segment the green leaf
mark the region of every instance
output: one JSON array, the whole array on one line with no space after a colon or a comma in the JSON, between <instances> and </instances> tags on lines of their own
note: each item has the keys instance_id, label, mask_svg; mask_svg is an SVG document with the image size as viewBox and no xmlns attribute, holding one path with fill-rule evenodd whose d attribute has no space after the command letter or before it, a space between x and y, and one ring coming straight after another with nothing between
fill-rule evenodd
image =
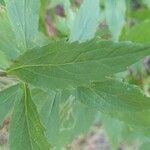
<instances>
[{"instance_id":1,"label":"green leaf","mask_svg":"<svg viewBox=\"0 0 150 150\"><path fill-rule=\"evenodd\" d=\"M32 46L32 41L33 43L34 39L38 33L38 29L39 13L40 1L38 0L5 0L7 10L8 10L9 19L10 19L12 27L16 36L17 41L18 43L18 47L20 47L22 51L25 51L26 48Z\"/></svg>"},{"instance_id":2,"label":"green leaf","mask_svg":"<svg viewBox=\"0 0 150 150\"><path fill-rule=\"evenodd\" d=\"M118 120L107 116L106 115L101 113L100 116L101 114L102 125L103 123L107 136L108 134L108 138L112 146L112 148L113 150L117 150L122 140L122 131L124 126L123 126L124 124Z\"/></svg>"},{"instance_id":3,"label":"green leaf","mask_svg":"<svg viewBox=\"0 0 150 150\"><path fill-rule=\"evenodd\" d=\"M69 90L63 90L61 94L60 114L60 132L59 139L57 145L60 145L58 146L62 147L62 145L70 143L73 139L79 135L84 134L87 132L92 125L95 120L95 117L97 113L98 112L88 107L76 100L75 89L71 89Z\"/></svg>"},{"instance_id":4,"label":"green leaf","mask_svg":"<svg viewBox=\"0 0 150 150\"><path fill-rule=\"evenodd\" d=\"M73 25L70 32L70 40L71 42L78 41L83 42L89 40L95 36L93 35L95 35L99 20L100 20L100 11L99 0L84 0L83 3L80 8L79 11L76 16L72 24ZM90 13L93 12L95 13Z\"/></svg>"},{"instance_id":5,"label":"green leaf","mask_svg":"<svg viewBox=\"0 0 150 150\"><path fill-rule=\"evenodd\" d=\"M16 99L17 96L18 98L19 89L19 85L14 85L10 87L8 87L0 91L0 125L2 122L8 114L10 111L11 113L12 107L13 109L14 102Z\"/></svg>"},{"instance_id":6,"label":"green leaf","mask_svg":"<svg viewBox=\"0 0 150 150\"><path fill-rule=\"evenodd\" d=\"M73 128L66 128L64 131L62 128L61 134L59 136L58 146L61 148L62 145L66 145L73 141L74 139L80 135L83 135L87 133L92 126L95 120L96 112L95 110L91 109L84 105L80 103L76 103L74 107L75 107L73 112L74 114L75 115L71 116L75 118L72 123L71 125L71 122L70 125L68 127L72 125L72 127ZM70 118L70 123L71 121L71 119L74 119L72 118ZM68 112L69 114L69 109ZM67 124L67 121L66 122Z\"/></svg>"},{"instance_id":7,"label":"green leaf","mask_svg":"<svg viewBox=\"0 0 150 150\"><path fill-rule=\"evenodd\" d=\"M7 16L6 12L4 8L0 6L0 51L1 51L7 56L9 60L16 58L19 54L20 53L17 47L16 40L15 41L15 36L11 28L10 22Z\"/></svg>"},{"instance_id":8,"label":"green leaf","mask_svg":"<svg viewBox=\"0 0 150 150\"><path fill-rule=\"evenodd\" d=\"M133 10L127 13L127 17L128 17L131 18L129 17L136 19L138 24L139 23L142 21L146 20L150 18L150 9L142 8L140 9L135 10L137 11Z\"/></svg>"},{"instance_id":9,"label":"green leaf","mask_svg":"<svg viewBox=\"0 0 150 150\"><path fill-rule=\"evenodd\" d=\"M137 61L150 54L150 46L148 45L146 46L138 44L132 43L116 43L105 41L100 41L95 39L91 41L80 44L78 43L74 43L70 44L64 41L52 42L48 45L44 47L35 48L27 52L18 58L14 64L7 70L8 74L16 75L22 80L31 84L37 87L48 89L53 89L75 87L85 84L89 84L89 82L98 81L103 81L106 76L113 76L111 75L125 70L128 66Z\"/></svg>"},{"instance_id":10,"label":"green leaf","mask_svg":"<svg viewBox=\"0 0 150 150\"><path fill-rule=\"evenodd\" d=\"M106 80L108 81L93 83L90 88L84 87L78 87L77 92L78 100L79 100L83 103L104 113L113 113L118 112L116 113L123 112L132 112L145 111L150 109L150 98L146 97L138 87L122 82L115 80Z\"/></svg>"},{"instance_id":11,"label":"green leaf","mask_svg":"<svg viewBox=\"0 0 150 150\"><path fill-rule=\"evenodd\" d=\"M130 85L129 84L114 80L110 80L102 82L93 84L94 85L90 88L79 87L77 91L78 100L79 100L86 105L92 108L100 111L113 118L116 118L124 122L133 126L144 127L144 128L149 127L150 121L150 119L149 98L144 96L144 95L136 86Z\"/></svg>"},{"instance_id":12,"label":"green leaf","mask_svg":"<svg viewBox=\"0 0 150 150\"><path fill-rule=\"evenodd\" d=\"M122 28L124 24L125 16L126 8L126 4L125 0L106 0L106 21L108 25L110 30L112 33L113 39L114 41L118 41L119 36L121 32Z\"/></svg>"},{"instance_id":13,"label":"green leaf","mask_svg":"<svg viewBox=\"0 0 150 150\"><path fill-rule=\"evenodd\" d=\"M62 5L64 9L65 18L64 16L63 18L59 16L55 16L55 25L58 31L62 33L64 35L69 35L70 33L69 31L71 30L74 23L74 19L76 14L75 11L73 11L71 3L69 0L57 0L59 1L58 4ZM54 2L52 1L51 2L51 6L53 6ZM57 1L55 1L56 5L57 3Z\"/></svg>"},{"instance_id":14,"label":"green leaf","mask_svg":"<svg viewBox=\"0 0 150 150\"><path fill-rule=\"evenodd\" d=\"M12 150L36 150L40 149L39 150L43 149L48 150L50 149L50 146L44 133L44 128L41 123L40 120L35 104L34 104L30 94L30 92L27 86L25 85L24 84L22 98L20 99L16 102L14 110L13 115L10 126L10 146Z\"/></svg>"},{"instance_id":15,"label":"green leaf","mask_svg":"<svg viewBox=\"0 0 150 150\"><path fill-rule=\"evenodd\" d=\"M126 41L126 40L134 42L149 43L150 43L150 32L149 28L150 24L150 20L145 20L147 21L144 21L136 25L131 28L130 28L125 31L124 32L121 37L122 42L123 40Z\"/></svg>"},{"instance_id":16,"label":"green leaf","mask_svg":"<svg viewBox=\"0 0 150 150\"><path fill-rule=\"evenodd\" d=\"M52 143L56 142L58 138L59 132L59 110L60 96L60 92L48 91L43 91L39 89L35 89L32 91L33 99L34 101L37 106L38 111L40 114L42 118L42 120L46 128L47 128L46 133L49 140Z\"/></svg>"},{"instance_id":17,"label":"green leaf","mask_svg":"<svg viewBox=\"0 0 150 150\"><path fill-rule=\"evenodd\" d=\"M53 145L54 146L58 148L62 148L62 146L67 144L73 140L75 136L76 136L87 131L95 118L96 111L92 110L86 106L85 106L78 101L75 100L75 90L73 89L54 92L55 91L45 91L37 89L33 89L35 90L32 90L33 99L37 106L39 112L42 118L42 120L44 124L47 129L46 134L49 140Z\"/></svg>"},{"instance_id":18,"label":"green leaf","mask_svg":"<svg viewBox=\"0 0 150 150\"><path fill-rule=\"evenodd\" d=\"M143 111L135 112L131 111L125 112L118 112L118 113L116 112L108 113L108 115L114 118L118 118L119 120L123 121L128 124L134 127L140 127L142 129L149 128L150 120L150 110L146 110L148 111ZM148 132L144 132L147 134L149 134L150 137L150 133Z\"/></svg>"}]
</instances>

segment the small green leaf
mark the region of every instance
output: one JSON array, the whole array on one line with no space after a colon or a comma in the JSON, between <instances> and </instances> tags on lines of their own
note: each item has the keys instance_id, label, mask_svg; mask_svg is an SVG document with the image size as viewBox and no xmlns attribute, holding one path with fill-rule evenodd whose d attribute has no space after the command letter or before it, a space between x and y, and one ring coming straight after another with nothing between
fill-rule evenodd
<instances>
[{"instance_id":1,"label":"small green leaf","mask_svg":"<svg viewBox=\"0 0 150 150\"><path fill-rule=\"evenodd\" d=\"M7 56L9 60L16 58L19 54L20 53L17 47L17 46L14 33L13 33L10 22L7 16L6 12L4 8L0 6L0 51L1 51Z\"/></svg>"},{"instance_id":2,"label":"small green leaf","mask_svg":"<svg viewBox=\"0 0 150 150\"><path fill-rule=\"evenodd\" d=\"M79 11L76 16L72 24L73 25L70 32L70 40L71 42L78 41L83 42L89 40L93 38L96 32L97 27L100 20L100 11L99 0L84 0L83 3L80 8Z\"/></svg>"},{"instance_id":3,"label":"small green leaf","mask_svg":"<svg viewBox=\"0 0 150 150\"><path fill-rule=\"evenodd\" d=\"M146 97L138 87L122 82L115 80L108 80L108 81L93 83L91 87L88 88L84 87L79 87L77 91L78 99L83 103L104 113L121 112L133 112L144 111L149 110L150 102L150 98Z\"/></svg>"},{"instance_id":4,"label":"small green leaf","mask_svg":"<svg viewBox=\"0 0 150 150\"><path fill-rule=\"evenodd\" d=\"M7 88L0 91L0 125L2 122L8 114L10 111L11 113L12 107L13 109L14 102L16 99L17 96L18 98L19 89L19 85L14 85L12 86Z\"/></svg>"},{"instance_id":5,"label":"small green leaf","mask_svg":"<svg viewBox=\"0 0 150 150\"><path fill-rule=\"evenodd\" d=\"M126 8L126 4L125 0L106 0L106 20L110 30L112 33L113 39L114 41L118 41L119 36L121 32L122 28L124 24L125 16Z\"/></svg>"},{"instance_id":6,"label":"small green leaf","mask_svg":"<svg viewBox=\"0 0 150 150\"><path fill-rule=\"evenodd\" d=\"M44 133L44 128L41 123L40 120L36 107L32 100L29 89L28 88L25 84L23 88L23 91L22 98L20 99L16 102L14 110L13 115L10 126L10 146L12 150L40 150L44 149L45 150L49 150L50 148L50 146Z\"/></svg>"},{"instance_id":7,"label":"small green leaf","mask_svg":"<svg viewBox=\"0 0 150 150\"><path fill-rule=\"evenodd\" d=\"M111 76L116 73L126 70L128 66L132 64L146 56L150 54L150 46L148 45L145 46L143 45L132 43L116 43L105 41L100 41L96 39L91 41L82 43L83 44L75 43L70 44L64 41L52 42L46 46L33 49L27 52L18 58L14 64L8 69L8 74L16 75L22 80L31 84L37 87L48 89L54 89L63 88L76 87L84 84L88 84L93 81L103 81L106 76Z\"/></svg>"},{"instance_id":8,"label":"small green leaf","mask_svg":"<svg viewBox=\"0 0 150 150\"><path fill-rule=\"evenodd\" d=\"M18 43L18 47L21 48L22 51L25 51L26 48L32 46L32 41L33 43L34 39L38 33L38 29L39 13L40 1L38 0L5 0L7 11L8 9L8 14L12 25L12 29L13 29L16 36L17 41Z\"/></svg>"}]
</instances>

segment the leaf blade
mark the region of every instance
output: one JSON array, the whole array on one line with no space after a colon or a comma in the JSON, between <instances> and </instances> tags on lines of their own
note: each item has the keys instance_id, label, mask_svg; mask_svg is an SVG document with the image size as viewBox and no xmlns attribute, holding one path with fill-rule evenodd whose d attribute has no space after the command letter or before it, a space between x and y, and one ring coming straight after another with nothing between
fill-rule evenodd
<instances>
[{"instance_id":1,"label":"leaf blade","mask_svg":"<svg viewBox=\"0 0 150 150\"><path fill-rule=\"evenodd\" d=\"M10 145L12 150L22 149L25 150L29 150L46 149L50 149L50 146L44 134L44 129L40 121L36 107L32 100L30 93L30 92L27 86L25 86L24 89L23 94L21 99L16 103L10 127ZM21 139L20 137L21 135Z\"/></svg>"},{"instance_id":2,"label":"leaf blade","mask_svg":"<svg viewBox=\"0 0 150 150\"><path fill-rule=\"evenodd\" d=\"M9 19L6 13L5 9L0 7L0 38L1 36L0 45L0 51L1 51L7 56L9 60L15 59L18 56L20 52L17 46L14 33L13 33Z\"/></svg>"},{"instance_id":3,"label":"leaf blade","mask_svg":"<svg viewBox=\"0 0 150 150\"><path fill-rule=\"evenodd\" d=\"M54 147L58 149L62 148L65 145L70 143L77 135L85 133L89 128L93 122L95 118L97 111L92 110L75 99L75 89L58 91L57 92L49 91L45 91L37 89L34 89L32 92L34 100L38 108L39 114L41 115L43 123L47 129L46 134L50 143L52 143ZM55 125L55 126L52 125L56 124Z\"/></svg>"},{"instance_id":4,"label":"leaf blade","mask_svg":"<svg viewBox=\"0 0 150 150\"><path fill-rule=\"evenodd\" d=\"M94 1L88 0L84 0L83 3L80 8L72 24L71 30L70 33L70 40L71 42L78 41L83 42L92 39L94 36L95 35L99 20L100 20L100 11L99 0L92 0ZM90 13L93 12L95 13Z\"/></svg>"},{"instance_id":5,"label":"leaf blade","mask_svg":"<svg viewBox=\"0 0 150 150\"><path fill-rule=\"evenodd\" d=\"M39 13L40 1L38 0L12 0L5 0L7 10L8 10L9 19L10 19L12 27L16 36L16 38L18 43L18 47L20 47L23 52L24 52L27 47L31 47L32 46L32 42L37 34L38 34L38 27Z\"/></svg>"},{"instance_id":6,"label":"leaf blade","mask_svg":"<svg viewBox=\"0 0 150 150\"><path fill-rule=\"evenodd\" d=\"M106 20L110 30L112 32L112 36L114 41L118 41L120 34L124 24L125 19L126 7L126 1L124 0L119 0L121 1L115 0L106 0Z\"/></svg>"},{"instance_id":7,"label":"leaf blade","mask_svg":"<svg viewBox=\"0 0 150 150\"><path fill-rule=\"evenodd\" d=\"M150 103L150 99L144 95L138 87L125 83L115 80L106 80L108 81L93 83L91 87L87 88L88 87L79 87L77 90L77 94L78 100L79 100L83 103L104 113L108 113L129 112L140 112L144 111L149 110Z\"/></svg>"},{"instance_id":8,"label":"leaf blade","mask_svg":"<svg viewBox=\"0 0 150 150\"><path fill-rule=\"evenodd\" d=\"M14 104L14 102L18 93L19 89L19 85L14 85L12 86L7 88L1 91L0 92L0 125L6 116L11 110Z\"/></svg>"},{"instance_id":9,"label":"leaf blade","mask_svg":"<svg viewBox=\"0 0 150 150\"><path fill-rule=\"evenodd\" d=\"M7 70L8 74L16 75L21 79L35 86L47 89L51 88L52 89L64 88L75 87L82 85L87 84L94 81L100 81L104 80L106 76L111 76L116 73L123 71L125 71L128 66L132 64L146 56L150 53L149 51L150 47L149 45L144 45L132 43L116 43L105 41L92 40L92 41L81 43L83 44L75 43L70 44L63 41L53 42L47 46L33 49L27 52L18 58L14 64Z\"/></svg>"}]
</instances>

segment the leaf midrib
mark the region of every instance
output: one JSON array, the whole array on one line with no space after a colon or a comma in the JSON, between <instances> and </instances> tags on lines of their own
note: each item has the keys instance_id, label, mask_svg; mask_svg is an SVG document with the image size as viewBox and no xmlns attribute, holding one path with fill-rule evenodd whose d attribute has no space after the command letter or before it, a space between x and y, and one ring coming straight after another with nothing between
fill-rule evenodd
<instances>
[{"instance_id":1,"label":"leaf midrib","mask_svg":"<svg viewBox=\"0 0 150 150\"><path fill-rule=\"evenodd\" d=\"M61 63L57 64L51 64L53 63L49 64L42 64L34 65L36 64L30 65L24 65L14 68L11 69L11 68L7 70L7 73L17 70L25 68L34 67L55 67L68 65L79 64L90 62L92 63L93 62L100 62L98 63L111 59L109 60L116 58L120 58L126 56L130 55L128 56L130 56L135 53L135 51L133 51L133 52L129 54L130 53L127 53L123 55L114 56L110 57L107 56L107 58L102 58L95 60L91 59L93 60L82 61L84 60L80 61L76 62L78 61L67 62L69 63L65 63L59 64ZM150 48L148 47L146 48L144 47L142 48L137 51L136 52L137 53L143 51L141 52L146 51ZM39 57L38 59L40 59ZM105 65L104 63L103 65Z\"/></svg>"},{"instance_id":2,"label":"leaf midrib","mask_svg":"<svg viewBox=\"0 0 150 150\"><path fill-rule=\"evenodd\" d=\"M25 116L26 120L25 118L27 124L27 128L29 136L30 145L32 149L33 150L33 146L32 142L31 135L29 127L28 116L28 112L27 99L27 89L25 88L27 88L25 84L24 85L24 98L25 110L25 114L26 118Z\"/></svg>"}]
</instances>

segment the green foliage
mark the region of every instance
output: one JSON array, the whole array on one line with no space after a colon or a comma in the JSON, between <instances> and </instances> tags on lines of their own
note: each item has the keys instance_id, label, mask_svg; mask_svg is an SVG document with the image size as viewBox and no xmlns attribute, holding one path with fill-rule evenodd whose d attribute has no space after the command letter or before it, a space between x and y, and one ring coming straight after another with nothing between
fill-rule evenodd
<instances>
[{"instance_id":1,"label":"green foliage","mask_svg":"<svg viewBox=\"0 0 150 150\"><path fill-rule=\"evenodd\" d=\"M135 42L148 43L150 43L150 33L149 28L150 24L150 20L146 20L138 24L131 28L127 29L124 32L121 37L121 41L122 40L126 41L127 40Z\"/></svg>"},{"instance_id":2,"label":"green foliage","mask_svg":"<svg viewBox=\"0 0 150 150\"><path fill-rule=\"evenodd\" d=\"M130 65L135 62L150 54L150 49L149 45L145 46L139 44L125 43L121 43L117 44L107 41L92 40L92 41L81 43L83 44L75 43L70 44L64 41L54 42L46 46L38 48L33 49L28 51L17 59L15 63L7 70L8 74L17 75L20 79L33 85L38 87L55 89L59 88L63 88L76 87L81 85L90 83L92 81L100 81L104 80L106 76L112 76L112 74L123 71Z\"/></svg>"},{"instance_id":3,"label":"green foliage","mask_svg":"<svg viewBox=\"0 0 150 150\"><path fill-rule=\"evenodd\" d=\"M100 20L100 13L99 0L92 0L94 1L89 0L85 0L79 10L73 22L73 25L70 32L70 40L71 42L78 41L83 42L90 39L94 37L94 35L95 35L99 20ZM90 13L93 12L95 13Z\"/></svg>"},{"instance_id":4,"label":"green foliage","mask_svg":"<svg viewBox=\"0 0 150 150\"><path fill-rule=\"evenodd\" d=\"M38 25L39 15L38 17L39 9L39 0L12 0L5 0L6 4L6 6L9 16L14 33L15 33L18 46L20 49L20 50L24 52L26 48L28 48L32 46L32 42L33 42L35 38L38 33Z\"/></svg>"},{"instance_id":5,"label":"green foliage","mask_svg":"<svg viewBox=\"0 0 150 150\"><path fill-rule=\"evenodd\" d=\"M135 13L126 6L126 2L123 0L118 1L114 0L101 1L97 0L84 0L79 9L79 5L72 4L70 0L45 1L41 1L42 5L40 10L40 0L5 0L6 6L0 1L0 16L0 114L0 123L2 123L7 115L12 115L9 131L9 139L10 149L15 150L38 150L61 149L67 144L80 134L86 133L100 112L100 117L108 135L114 150L118 148L119 144L126 139L130 142L136 139L140 139L143 144L140 149L145 149L149 144L150 134L149 130L150 118L150 100L140 88L134 85L128 83L122 79L125 75L123 72L131 65L150 55L149 34L149 28L150 22L144 14L148 14L149 10L141 2L142 12L136 11ZM54 30L59 31L61 36L54 36L54 40L46 36L45 23L48 31L54 24ZM113 41L110 41L111 37L95 37L109 28ZM55 9L59 6L63 8L60 16L55 14ZM129 42L120 42L119 37L123 26L125 26L120 39L124 41L131 41ZM50 24L46 24L44 16L49 17ZM136 19L134 26L129 23ZM49 15L49 11L54 13L53 17ZM61 38L67 36L68 40ZM144 1L147 5L148 1ZM130 12L126 14L126 10ZM51 22L55 19L55 23ZM40 32L38 28L44 32Z\"/></svg>"},{"instance_id":6,"label":"green foliage","mask_svg":"<svg viewBox=\"0 0 150 150\"><path fill-rule=\"evenodd\" d=\"M72 140L77 135L81 133L86 131L94 120L96 112L96 111L92 110L86 106L82 104L82 105L77 101L75 99L75 90L64 90L55 92L53 91L45 91L37 89L33 89L32 91L33 99L35 103L42 118L42 120L46 128L47 128L46 133L50 143L58 148L65 144L66 144ZM43 101L40 100L43 99Z\"/></svg>"},{"instance_id":7,"label":"green foliage","mask_svg":"<svg viewBox=\"0 0 150 150\"><path fill-rule=\"evenodd\" d=\"M20 93L19 89L19 85L15 85L10 87L3 89L5 90L0 91L0 113L1 111L0 116L0 125L8 113L12 110L14 103L15 100L18 96L19 91Z\"/></svg>"},{"instance_id":8,"label":"green foliage","mask_svg":"<svg viewBox=\"0 0 150 150\"><path fill-rule=\"evenodd\" d=\"M113 39L114 41L118 41L120 33L124 24L124 21L126 9L125 0L106 0L106 20L111 32L112 32Z\"/></svg>"},{"instance_id":9,"label":"green foliage","mask_svg":"<svg viewBox=\"0 0 150 150\"><path fill-rule=\"evenodd\" d=\"M149 110L149 107L150 103L149 98L148 98L145 96L143 94L138 88L116 80L106 80L108 81L92 83L91 87L87 88L83 87L79 87L77 90L78 99L84 103L104 113L127 112L131 112L131 111L135 112L140 111Z\"/></svg>"},{"instance_id":10,"label":"green foliage","mask_svg":"<svg viewBox=\"0 0 150 150\"><path fill-rule=\"evenodd\" d=\"M103 114L103 116L101 113L101 119L107 134L110 141L112 145L112 149L116 149L120 146L119 145L122 141L122 134L123 126L124 124L116 119L109 117Z\"/></svg>"},{"instance_id":11,"label":"green foliage","mask_svg":"<svg viewBox=\"0 0 150 150\"><path fill-rule=\"evenodd\" d=\"M20 150L18 149L26 150L30 150L45 149L49 150L50 148L50 146L48 142L44 133L44 128L41 123L40 120L36 107L31 97L29 88L25 85L22 87L23 93L21 97L21 98L16 101L15 106L13 113L12 120L10 126L10 146L12 150ZM22 134L20 139L20 133Z\"/></svg>"},{"instance_id":12,"label":"green foliage","mask_svg":"<svg viewBox=\"0 0 150 150\"><path fill-rule=\"evenodd\" d=\"M0 41L0 51L2 51L9 59L13 59L17 57L15 56L18 56L19 52L19 48L18 50L17 46L14 33L13 33L10 22L7 16L5 9L2 7L0 7L0 33L1 40Z\"/></svg>"}]
</instances>

